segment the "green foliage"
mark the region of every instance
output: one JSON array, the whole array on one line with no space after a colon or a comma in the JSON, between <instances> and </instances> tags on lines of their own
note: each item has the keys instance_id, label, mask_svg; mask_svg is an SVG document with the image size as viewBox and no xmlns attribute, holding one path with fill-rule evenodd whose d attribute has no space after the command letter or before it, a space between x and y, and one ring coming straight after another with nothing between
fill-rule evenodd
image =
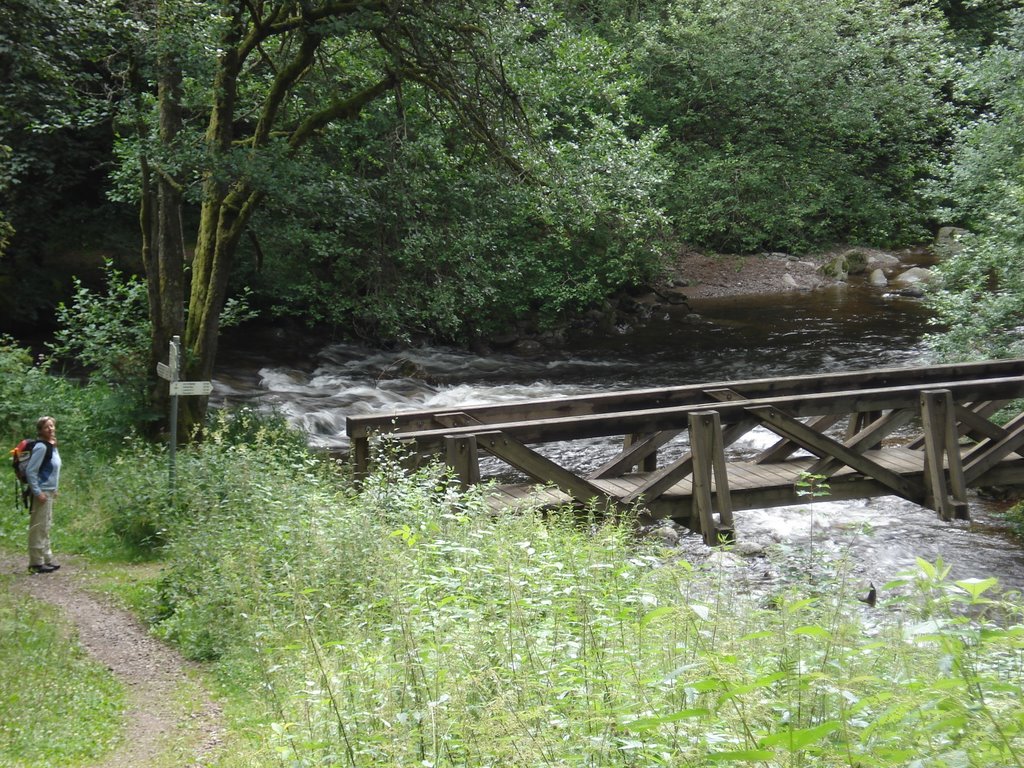
<instances>
[{"instance_id":1,"label":"green foliage","mask_svg":"<svg viewBox=\"0 0 1024 768\"><path fill-rule=\"evenodd\" d=\"M1012 15L1013 23L962 80L959 98L966 102L984 105L983 111L959 131L952 164L948 170L948 198L956 201L956 209L948 212L972 230L1006 232L1012 231L1021 214L1022 180L1024 176L1024 162L1021 158L1021 149L1024 144L1024 84L1020 75L1024 53L1024 12L1018 11Z\"/></svg>"},{"instance_id":2,"label":"green foliage","mask_svg":"<svg viewBox=\"0 0 1024 768\"><path fill-rule=\"evenodd\" d=\"M59 303L56 314L59 326L50 347L54 357L73 361L87 370L92 380L108 387L121 395L123 407L132 415L140 414L145 398L151 329L147 311L147 294L145 282L136 276L125 276L108 262L105 270L106 284L103 292L95 291L85 286L78 278L74 278L75 292L70 304Z\"/></svg>"},{"instance_id":3,"label":"green foliage","mask_svg":"<svg viewBox=\"0 0 1024 768\"><path fill-rule=\"evenodd\" d=\"M959 44L965 48L979 48L991 45L1006 27L1009 15L1015 5L1014 0L985 0L981 3L977 0L938 0L937 6L948 20Z\"/></svg>"},{"instance_id":4,"label":"green foliage","mask_svg":"<svg viewBox=\"0 0 1024 768\"><path fill-rule=\"evenodd\" d=\"M827 475L813 474L802 472L798 480L794 485L798 496L816 498L829 496L831 491Z\"/></svg>"},{"instance_id":5,"label":"green foliage","mask_svg":"<svg viewBox=\"0 0 1024 768\"><path fill-rule=\"evenodd\" d=\"M99 476L84 490L91 498L83 500L92 512L89 524L102 533L109 533L131 558L152 558L155 551L165 544L168 528L179 512L169 491L169 462L167 451L161 447L134 440L125 445L124 449L103 465Z\"/></svg>"},{"instance_id":6,"label":"green foliage","mask_svg":"<svg viewBox=\"0 0 1024 768\"><path fill-rule=\"evenodd\" d=\"M13 339L0 335L0 430L9 440L35 435L37 418L44 414L54 416L58 422L61 441L86 446L92 441L126 428L123 414L111 413L120 406L103 403L109 392L103 385L81 388L65 378L51 375L46 359L34 360L30 350L20 347Z\"/></svg>"},{"instance_id":7,"label":"green foliage","mask_svg":"<svg viewBox=\"0 0 1024 768\"><path fill-rule=\"evenodd\" d=\"M1024 536L1024 503L1019 502L1004 514L1007 520L1008 520L1015 533L1019 536Z\"/></svg>"},{"instance_id":8,"label":"green foliage","mask_svg":"<svg viewBox=\"0 0 1024 768\"><path fill-rule=\"evenodd\" d=\"M1016 356L1024 353L1020 319L1024 304L1024 237L1021 233L1024 220L1024 78L1024 12L1016 11L1012 27L987 52L969 78L966 98L987 104L987 110L960 132L947 180L950 199L957 202L944 214L971 227L976 235L967 239L965 250L938 266L943 286L930 297L940 323L950 330L933 338L934 346L947 358Z\"/></svg>"},{"instance_id":9,"label":"green foliage","mask_svg":"<svg viewBox=\"0 0 1024 768\"><path fill-rule=\"evenodd\" d=\"M217 489L233 483L231 460L223 455L230 445L255 446L271 461L274 455L288 457L280 467L254 467L253 472L265 471L269 483L292 468L292 457L306 457L304 437L287 426L282 418L244 409L239 411L216 411L205 432L203 446L178 450L175 462L175 480L172 491L170 460L166 446L153 444L134 438L125 441L115 455L75 456L76 462L68 466L67 502L89 512L61 523L78 547L119 559L152 560L160 557L176 527L191 524L204 517Z\"/></svg>"},{"instance_id":10,"label":"green foliage","mask_svg":"<svg viewBox=\"0 0 1024 768\"><path fill-rule=\"evenodd\" d=\"M1021 239L1008 234L969 238L966 249L937 267L936 271L942 281L940 287L929 292L928 299L943 330L928 337L931 347L944 359L984 359L1017 357L1024 355L1024 334L1020 321L1024 308L1024 260L1021 255Z\"/></svg>"},{"instance_id":11,"label":"green foliage","mask_svg":"<svg viewBox=\"0 0 1024 768\"><path fill-rule=\"evenodd\" d=\"M514 164L488 155L462 123L437 119L436 97L411 83L394 96L368 106L361 121L334 126L298 163L276 170L266 209L255 224L260 273L246 276L277 314L345 327L366 338L405 340L425 335L460 341L501 330L532 313L542 325L602 299L619 289L649 280L659 268L666 224L655 201L664 177L652 133L638 129L625 110L627 95L636 85L621 54L595 35L572 28L544 3L534 3L528 20L496 15L491 32L492 42L504 58L504 71L530 124L532 139L513 145Z\"/></svg>"},{"instance_id":12,"label":"green foliage","mask_svg":"<svg viewBox=\"0 0 1024 768\"><path fill-rule=\"evenodd\" d=\"M0 213L0 257L2 257L7 248L14 233L14 229L6 219L1 211Z\"/></svg>"},{"instance_id":13,"label":"green foliage","mask_svg":"<svg viewBox=\"0 0 1024 768\"><path fill-rule=\"evenodd\" d=\"M0 593L0 692L0 719L3 723L4 738L0 740L0 764L8 768L26 768L39 765L71 765L92 764L114 746L119 736L124 692L105 668L87 658L80 647L70 640L70 635L54 610L47 610L12 591L6 583Z\"/></svg>"},{"instance_id":14,"label":"green foliage","mask_svg":"<svg viewBox=\"0 0 1024 768\"><path fill-rule=\"evenodd\" d=\"M296 572L320 574L304 586L313 597L328 583L337 599L352 599L364 588L361 579L373 552L372 533L379 525L367 513L353 508L346 488L338 486L333 463L311 455L287 433L265 428L249 443L227 442L231 424L212 427L205 443L180 456L177 518L170 520L168 553L172 564L159 590L157 630L194 659L238 655L234 641L243 636L263 645L250 618L272 614L287 624L294 619L289 593L283 595ZM244 665L254 664L254 659L242 659Z\"/></svg>"},{"instance_id":15,"label":"green foliage","mask_svg":"<svg viewBox=\"0 0 1024 768\"><path fill-rule=\"evenodd\" d=\"M81 250L94 242L108 242L112 211L103 210L103 178L110 152L109 117L122 28L120 14L112 0L11 0L0 7L0 159L0 218L11 243L0 266L0 287L16 293L16 301L0 301L0 313L9 324L46 319L56 285L63 291L65 274L54 274L52 252L58 248ZM7 288L6 279L12 279L15 285Z\"/></svg>"},{"instance_id":16,"label":"green foliage","mask_svg":"<svg viewBox=\"0 0 1024 768\"><path fill-rule=\"evenodd\" d=\"M942 96L954 72L942 20L926 3L898 3L887 0L778 1L740 0L712 4L683 0L672 4L666 22L648 25L641 53L647 84L635 96L646 123L666 127L666 154L673 162L673 182L667 187L669 211L684 240L725 250L796 249L841 239L879 243L919 239L929 206L918 186L932 171L949 128L950 111Z\"/></svg>"},{"instance_id":17,"label":"green foliage","mask_svg":"<svg viewBox=\"0 0 1024 768\"><path fill-rule=\"evenodd\" d=\"M853 599L847 562L819 563L817 575L758 595L736 570L709 564L697 567L636 541L628 528L567 515L495 517L477 495L462 495L440 469L402 470L400 455L382 446L374 473L358 493L338 491L335 478L304 462L290 474L302 482L289 485L256 446L225 446L203 456L202 466L227 460L239 475L237 488L208 487L206 514L175 529L163 588L160 630L197 657L214 658L241 698L262 700L264 728L239 753L258 763L283 758L293 765L604 765L613 763L706 765L759 760L771 765L961 765L969 754L988 764L1020 764L1024 740L1018 717L1021 603L997 592L993 579L952 579L948 565L923 561L882 588L878 613Z\"/></svg>"}]
</instances>

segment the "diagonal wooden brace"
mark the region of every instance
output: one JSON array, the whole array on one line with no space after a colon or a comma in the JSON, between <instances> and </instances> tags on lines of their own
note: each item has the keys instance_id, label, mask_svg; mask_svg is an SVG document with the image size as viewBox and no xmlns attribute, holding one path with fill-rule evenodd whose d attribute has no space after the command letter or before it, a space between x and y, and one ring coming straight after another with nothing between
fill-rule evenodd
<instances>
[{"instance_id":1,"label":"diagonal wooden brace","mask_svg":"<svg viewBox=\"0 0 1024 768\"><path fill-rule=\"evenodd\" d=\"M620 476L629 471L635 466L643 464L660 448L680 434L683 430L667 430L645 437L635 442L631 442L620 454L590 474L590 479L597 479Z\"/></svg>"},{"instance_id":2,"label":"diagonal wooden brace","mask_svg":"<svg viewBox=\"0 0 1024 768\"><path fill-rule=\"evenodd\" d=\"M921 485L899 475L873 461L867 457L848 448L838 441L818 432L773 406L757 406L746 410L761 420L767 427L781 436L789 439L823 459L835 458L858 472L881 483L897 495L919 504L924 501L924 491Z\"/></svg>"},{"instance_id":3,"label":"diagonal wooden brace","mask_svg":"<svg viewBox=\"0 0 1024 768\"><path fill-rule=\"evenodd\" d=\"M1024 445L1024 413L1007 424L1003 438L995 441L985 441L975 448L965 457L964 466L964 473L967 483L972 484L1009 454L1019 451Z\"/></svg>"},{"instance_id":4,"label":"diagonal wooden brace","mask_svg":"<svg viewBox=\"0 0 1024 768\"><path fill-rule=\"evenodd\" d=\"M754 464L768 464L782 462L786 460L801 447L788 439L782 439L763 451L755 457ZM822 432L837 423L842 417L837 414L831 414L817 418L809 425L813 430Z\"/></svg>"},{"instance_id":5,"label":"diagonal wooden brace","mask_svg":"<svg viewBox=\"0 0 1024 768\"><path fill-rule=\"evenodd\" d=\"M863 429L844 441L843 445L859 453L870 449L879 444L883 438L913 419L917 414L913 409L897 409L884 415L867 424ZM808 474L830 476L842 466L842 462L832 458L819 460L807 470Z\"/></svg>"},{"instance_id":6,"label":"diagonal wooden brace","mask_svg":"<svg viewBox=\"0 0 1024 768\"><path fill-rule=\"evenodd\" d=\"M541 483L550 483L571 496L576 501L582 504L588 504L597 500L601 506L622 510L626 508L619 500L586 479L578 476L501 431L481 432L476 435L478 448L493 455Z\"/></svg>"}]
</instances>

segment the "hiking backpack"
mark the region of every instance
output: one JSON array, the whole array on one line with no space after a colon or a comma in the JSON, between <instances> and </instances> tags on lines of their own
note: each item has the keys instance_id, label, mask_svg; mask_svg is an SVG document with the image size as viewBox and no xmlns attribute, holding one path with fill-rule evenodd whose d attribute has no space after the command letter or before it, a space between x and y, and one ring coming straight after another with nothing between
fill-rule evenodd
<instances>
[{"instance_id":1,"label":"hiking backpack","mask_svg":"<svg viewBox=\"0 0 1024 768\"><path fill-rule=\"evenodd\" d=\"M22 440L10 451L12 467L14 472L16 482L15 487L15 503L17 506L19 497L26 509L30 507L31 491L26 473L28 463L34 447L40 440L27 438ZM48 443L42 466L48 465L51 461L53 445Z\"/></svg>"}]
</instances>

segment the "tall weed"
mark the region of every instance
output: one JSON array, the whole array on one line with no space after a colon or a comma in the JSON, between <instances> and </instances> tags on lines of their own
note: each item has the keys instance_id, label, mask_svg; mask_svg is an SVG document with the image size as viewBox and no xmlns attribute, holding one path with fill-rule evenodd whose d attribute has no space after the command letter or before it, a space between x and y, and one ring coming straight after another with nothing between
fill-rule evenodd
<instances>
[{"instance_id":1,"label":"tall weed","mask_svg":"<svg viewBox=\"0 0 1024 768\"><path fill-rule=\"evenodd\" d=\"M850 593L848 564L839 559L813 569L830 577L769 588L749 582L745 569L711 564L696 566L636 540L627 526L581 519L569 512L547 516L494 516L478 494L462 494L438 467L408 473L386 454L360 492L327 492L335 478L312 469L287 487L292 504L283 504L259 458L260 476L199 526L178 532L166 587L173 610L162 625L170 637L198 639L192 650L221 658L225 672L263 703L265 728L250 757L252 763L303 766L422 765L716 765L720 764L908 766L1017 765L1023 743L1016 699L1022 692L1020 605L1014 596L996 596L992 581L950 581L944 566L925 562L884 587L877 607L864 606Z\"/></svg>"},{"instance_id":2,"label":"tall weed","mask_svg":"<svg viewBox=\"0 0 1024 768\"><path fill-rule=\"evenodd\" d=\"M349 599L359 594L364 562L373 554L366 535L379 525L355 506L334 462L311 454L288 433L266 426L249 431L250 442L235 442L229 437L246 426L225 413L208 431L206 441L184 454L178 468L177 514L167 527L168 576L160 586L159 632L179 643L194 658L218 658L248 644L280 622L289 627L298 619L288 586L300 580L307 596L326 592Z\"/></svg>"}]
</instances>

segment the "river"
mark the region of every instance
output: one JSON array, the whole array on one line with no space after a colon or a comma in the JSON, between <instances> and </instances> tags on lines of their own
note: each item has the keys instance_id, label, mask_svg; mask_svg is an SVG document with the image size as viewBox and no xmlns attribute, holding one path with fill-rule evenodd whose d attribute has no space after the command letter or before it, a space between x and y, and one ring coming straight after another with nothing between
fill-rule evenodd
<instances>
[{"instance_id":1,"label":"river","mask_svg":"<svg viewBox=\"0 0 1024 768\"><path fill-rule=\"evenodd\" d=\"M920 365L929 362L923 336L931 330L928 310L917 300L889 295L866 285L854 284L808 292L692 302L695 314L671 309L641 328L603 336L578 333L567 342L566 351L527 357L496 353L485 357L454 349L424 348L388 351L285 335L253 335L226 343L215 381L215 401L273 409L308 433L311 445L334 450L346 449L345 418L349 415L553 397L609 391L761 377ZM797 568L811 550L828 558L851 557L859 580L882 585L914 564L917 557L950 563L957 578L997 576L1005 587L1024 588L1024 553L999 516L1005 505L972 495L971 522L942 523L935 513L893 496L853 502L829 502L736 513L736 532L741 551L782 550ZM547 454L573 468L594 467L615 448L615 442L597 440L580 447L550 446ZM697 536L684 536L678 544L685 557L699 559L708 554ZM750 438L768 444L771 434Z\"/></svg>"}]
</instances>

